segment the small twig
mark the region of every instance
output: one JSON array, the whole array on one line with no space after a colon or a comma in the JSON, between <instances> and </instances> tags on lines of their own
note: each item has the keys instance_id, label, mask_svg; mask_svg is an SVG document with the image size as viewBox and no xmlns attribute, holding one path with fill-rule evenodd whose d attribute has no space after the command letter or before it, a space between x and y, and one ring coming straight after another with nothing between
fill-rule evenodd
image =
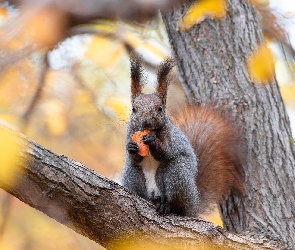
<instances>
[{"instance_id":1,"label":"small twig","mask_svg":"<svg viewBox=\"0 0 295 250\"><path fill-rule=\"evenodd\" d=\"M285 44L283 44L279 42L280 46L284 56L285 62L286 60L287 67L290 73L292 80L295 81L295 77L293 72L292 69L292 65L291 67L290 62L288 58L287 59L287 54L286 49L284 45ZM293 54L292 52L291 50L291 54ZM289 47L286 48L289 49Z\"/></svg>"},{"instance_id":2,"label":"small twig","mask_svg":"<svg viewBox=\"0 0 295 250\"><path fill-rule=\"evenodd\" d=\"M135 49L131 47L128 43L124 42L123 44L126 50L129 55L132 53L133 53L138 56L141 57L141 62L144 67L149 70L153 72L156 72L157 68L157 67L158 66L153 63L149 61L142 57L141 56Z\"/></svg>"},{"instance_id":3,"label":"small twig","mask_svg":"<svg viewBox=\"0 0 295 250\"><path fill-rule=\"evenodd\" d=\"M47 72L49 67L47 59L47 52L44 57L44 61L43 66L40 73L38 84L36 91L34 94L28 107L24 114L22 115L21 120L22 121L21 128L22 133L25 133L31 117L41 96L43 87L45 83L45 80Z\"/></svg>"},{"instance_id":4,"label":"small twig","mask_svg":"<svg viewBox=\"0 0 295 250\"><path fill-rule=\"evenodd\" d=\"M277 18L284 19L283 15L279 14L278 12L272 11L264 6L259 4L255 5L256 9L262 17L261 21L261 25L263 29L264 34L265 33L269 36L275 39L282 44L284 44L290 51L293 55L294 57L295 52L294 48L292 46L288 37L288 34L285 28L279 23L279 19Z\"/></svg>"}]
</instances>

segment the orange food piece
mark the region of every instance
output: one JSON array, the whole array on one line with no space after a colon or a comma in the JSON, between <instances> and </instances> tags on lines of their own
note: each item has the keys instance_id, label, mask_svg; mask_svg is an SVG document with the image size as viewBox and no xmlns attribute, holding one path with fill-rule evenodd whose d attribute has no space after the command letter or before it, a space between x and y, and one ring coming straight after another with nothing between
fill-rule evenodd
<instances>
[{"instance_id":1,"label":"orange food piece","mask_svg":"<svg viewBox=\"0 0 295 250\"><path fill-rule=\"evenodd\" d=\"M144 135L148 134L151 131L147 129L146 129L142 132L143 131L139 131L135 132L132 136L132 141L136 143L137 143L138 147L139 147L138 154L144 157L147 157L149 153L149 146L143 143L142 139Z\"/></svg>"}]
</instances>

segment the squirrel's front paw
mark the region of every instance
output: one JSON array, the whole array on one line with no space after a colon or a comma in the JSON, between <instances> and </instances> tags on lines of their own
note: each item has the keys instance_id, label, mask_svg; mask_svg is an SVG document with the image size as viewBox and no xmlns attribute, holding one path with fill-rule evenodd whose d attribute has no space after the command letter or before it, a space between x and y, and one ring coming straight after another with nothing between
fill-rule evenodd
<instances>
[{"instance_id":1,"label":"squirrel's front paw","mask_svg":"<svg viewBox=\"0 0 295 250\"><path fill-rule=\"evenodd\" d=\"M128 152L133 155L137 154L137 153L139 149L138 145L136 144L138 143L133 142L129 142L126 147Z\"/></svg>"},{"instance_id":2,"label":"squirrel's front paw","mask_svg":"<svg viewBox=\"0 0 295 250\"><path fill-rule=\"evenodd\" d=\"M143 143L148 145L152 145L155 144L155 139L156 139L155 135L149 133L149 134L144 135L142 139Z\"/></svg>"},{"instance_id":3,"label":"squirrel's front paw","mask_svg":"<svg viewBox=\"0 0 295 250\"><path fill-rule=\"evenodd\" d=\"M168 202L167 204L167 200L166 198L162 198L159 196L157 196L152 199L152 202L155 206L157 212L161 215L166 215L171 213L171 206Z\"/></svg>"}]
</instances>

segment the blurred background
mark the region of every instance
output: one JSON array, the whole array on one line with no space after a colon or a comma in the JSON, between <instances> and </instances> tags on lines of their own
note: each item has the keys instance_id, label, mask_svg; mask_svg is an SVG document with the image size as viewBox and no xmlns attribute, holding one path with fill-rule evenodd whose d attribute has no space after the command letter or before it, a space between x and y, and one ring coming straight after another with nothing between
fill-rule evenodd
<instances>
[{"instance_id":1,"label":"blurred background","mask_svg":"<svg viewBox=\"0 0 295 250\"><path fill-rule=\"evenodd\" d=\"M142 56L147 72L145 92L152 92L157 65L167 56L171 55L170 45L160 15L156 14L151 18L134 22L118 19L96 19L91 16L91 21L82 18L72 21L70 9L43 4L37 4L32 0L19 5L20 1L0 2L0 121L6 123L55 153L65 155L109 178L119 182L123 164L125 144L125 128L131 108L130 101L129 52L134 51ZM78 234L0 190L0 249L16 250L43 249L104 249L96 243ZM277 79L292 123L293 132L295 130L295 63L294 59L295 37L295 0L251 0L259 14L267 45L273 54ZM185 99L175 71L168 97L168 108L171 110ZM217 212L206 218L217 224L222 225ZM262 54L261 60L269 60L268 55Z\"/></svg>"}]
</instances>

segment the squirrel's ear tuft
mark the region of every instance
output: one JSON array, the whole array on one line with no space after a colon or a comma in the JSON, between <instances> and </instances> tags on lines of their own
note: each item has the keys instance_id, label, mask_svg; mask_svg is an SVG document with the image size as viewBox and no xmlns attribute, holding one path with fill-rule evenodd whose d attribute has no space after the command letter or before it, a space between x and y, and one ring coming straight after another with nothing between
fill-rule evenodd
<instances>
[{"instance_id":1,"label":"squirrel's ear tuft","mask_svg":"<svg viewBox=\"0 0 295 250\"><path fill-rule=\"evenodd\" d=\"M170 79L169 80L168 75L171 70L174 66L174 61L172 58L168 57L162 62L158 68L157 76L157 80L158 82L156 86L156 92L162 99L164 104L166 104L166 99L168 88L169 83Z\"/></svg>"},{"instance_id":2,"label":"squirrel's ear tuft","mask_svg":"<svg viewBox=\"0 0 295 250\"><path fill-rule=\"evenodd\" d=\"M139 57L133 54L130 55L131 79L131 99L133 100L142 92L143 86L142 80L143 70L141 65L141 61Z\"/></svg>"}]
</instances>

